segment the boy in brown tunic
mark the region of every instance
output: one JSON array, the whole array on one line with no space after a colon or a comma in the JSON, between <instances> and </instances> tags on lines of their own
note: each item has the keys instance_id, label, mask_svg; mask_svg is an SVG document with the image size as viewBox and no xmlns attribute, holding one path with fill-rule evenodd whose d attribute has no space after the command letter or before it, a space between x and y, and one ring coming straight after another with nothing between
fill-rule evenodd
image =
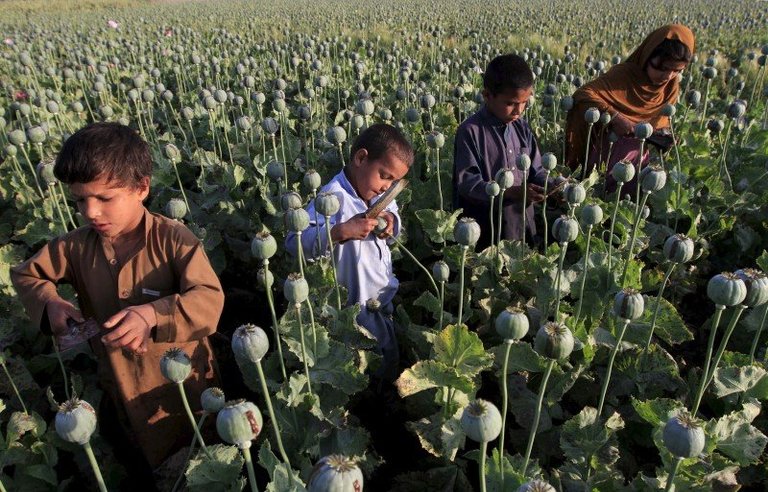
<instances>
[{"instance_id":1,"label":"boy in brown tunic","mask_svg":"<svg viewBox=\"0 0 768 492\"><path fill-rule=\"evenodd\" d=\"M51 241L31 258L11 270L12 281L32 321L44 331L59 335L67 329L67 320L81 321L91 317L102 326L102 333L89 341L97 357L100 383L113 399L121 421L128 423L127 434L135 439L150 466L156 467L184 442L188 444L189 423L185 415L177 388L160 374L160 359L167 349L178 346L192 358L193 370L185 385L191 403L199 402L200 393L213 383L215 363L207 336L215 332L224 302L222 289L199 240L181 223L147 211L143 204L148 194L152 165L148 145L130 128L114 123L96 123L79 130L65 142L55 164L54 172L57 178L67 184L80 212L88 224ZM78 294L79 310L57 294L59 283L71 283Z\"/></svg>"}]
</instances>

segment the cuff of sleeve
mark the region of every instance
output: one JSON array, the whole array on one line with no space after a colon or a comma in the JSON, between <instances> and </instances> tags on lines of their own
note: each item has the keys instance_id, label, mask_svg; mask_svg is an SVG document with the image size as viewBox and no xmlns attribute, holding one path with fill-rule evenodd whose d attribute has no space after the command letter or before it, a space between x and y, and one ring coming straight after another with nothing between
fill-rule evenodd
<instances>
[{"instance_id":1,"label":"cuff of sleeve","mask_svg":"<svg viewBox=\"0 0 768 492\"><path fill-rule=\"evenodd\" d=\"M155 333L155 342L162 343L170 343L174 341L175 337L173 321L176 307L176 299L177 295L171 295L158 300L151 303L155 311L157 322Z\"/></svg>"}]
</instances>

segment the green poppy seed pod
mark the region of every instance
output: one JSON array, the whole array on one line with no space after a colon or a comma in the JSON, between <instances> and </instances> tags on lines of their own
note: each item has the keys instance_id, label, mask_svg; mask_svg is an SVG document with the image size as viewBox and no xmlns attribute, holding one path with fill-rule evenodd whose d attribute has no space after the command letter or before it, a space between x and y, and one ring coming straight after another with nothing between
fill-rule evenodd
<instances>
[{"instance_id":1,"label":"green poppy seed pod","mask_svg":"<svg viewBox=\"0 0 768 492\"><path fill-rule=\"evenodd\" d=\"M585 111L584 118L585 122L589 124L593 124L598 122L600 117L600 112L597 108L591 107Z\"/></svg>"},{"instance_id":2,"label":"green poppy seed pod","mask_svg":"<svg viewBox=\"0 0 768 492\"><path fill-rule=\"evenodd\" d=\"M460 421L463 432L471 439L476 442L485 443L495 440L501 432L502 418L498 408L492 403L488 401L480 399L476 399L468 404L464 409Z\"/></svg>"},{"instance_id":3,"label":"green poppy seed pod","mask_svg":"<svg viewBox=\"0 0 768 492\"><path fill-rule=\"evenodd\" d=\"M107 105L104 105L99 108L99 114L101 115L102 119L106 119L105 120L110 118L114 115L114 111L111 106Z\"/></svg>"},{"instance_id":4,"label":"green poppy seed pod","mask_svg":"<svg viewBox=\"0 0 768 492\"><path fill-rule=\"evenodd\" d=\"M277 243L273 236L267 232L259 232L254 238L251 243L251 251L253 256L258 259L263 260L271 258L277 251Z\"/></svg>"},{"instance_id":5,"label":"green poppy seed pod","mask_svg":"<svg viewBox=\"0 0 768 492\"><path fill-rule=\"evenodd\" d=\"M251 98L254 102L255 104L260 105L264 105L266 101L266 97L264 93L260 92L256 92L252 94Z\"/></svg>"},{"instance_id":6,"label":"green poppy seed pod","mask_svg":"<svg viewBox=\"0 0 768 492\"><path fill-rule=\"evenodd\" d=\"M463 246L474 247L480 237L481 231L479 224L474 219L466 217L462 217L456 224L454 228L454 237L457 242Z\"/></svg>"},{"instance_id":7,"label":"green poppy seed pod","mask_svg":"<svg viewBox=\"0 0 768 492\"><path fill-rule=\"evenodd\" d=\"M507 307L497 315L494 325L497 332L500 336L506 340L520 340L529 332L529 321L527 316L524 311L518 308L513 308Z\"/></svg>"},{"instance_id":8,"label":"green poppy seed pod","mask_svg":"<svg viewBox=\"0 0 768 492\"><path fill-rule=\"evenodd\" d=\"M439 149L443 147L445 143L445 138L443 134L436 131L431 131L427 136L427 143L429 147L435 149Z\"/></svg>"},{"instance_id":9,"label":"green poppy seed pod","mask_svg":"<svg viewBox=\"0 0 768 492\"><path fill-rule=\"evenodd\" d=\"M237 117L236 124L238 129L244 132L249 132L252 128L252 124L250 118L247 116Z\"/></svg>"},{"instance_id":10,"label":"green poppy seed pod","mask_svg":"<svg viewBox=\"0 0 768 492\"><path fill-rule=\"evenodd\" d=\"M53 186L58 182L54 174L54 166L52 162L42 163L42 162L37 165L36 170L38 175L47 187Z\"/></svg>"},{"instance_id":11,"label":"green poppy seed pod","mask_svg":"<svg viewBox=\"0 0 768 492\"><path fill-rule=\"evenodd\" d=\"M551 485L545 481L536 479L522 484L515 492L556 492L556 489Z\"/></svg>"},{"instance_id":12,"label":"green poppy seed pod","mask_svg":"<svg viewBox=\"0 0 768 492\"><path fill-rule=\"evenodd\" d=\"M646 192L656 192L665 187L667 175L663 168L659 165L649 165L642 170L640 174L641 186L642 190Z\"/></svg>"},{"instance_id":13,"label":"green poppy seed pod","mask_svg":"<svg viewBox=\"0 0 768 492\"><path fill-rule=\"evenodd\" d=\"M530 157L526 154L521 154L517 156L515 163L517 169L524 172L528 170L531 165L531 161Z\"/></svg>"},{"instance_id":14,"label":"green poppy seed pod","mask_svg":"<svg viewBox=\"0 0 768 492\"><path fill-rule=\"evenodd\" d=\"M257 279L257 287L263 290L271 289L274 283L274 276L270 270L264 268L260 268L257 272L256 281Z\"/></svg>"},{"instance_id":15,"label":"green poppy seed pod","mask_svg":"<svg viewBox=\"0 0 768 492\"><path fill-rule=\"evenodd\" d=\"M187 213L187 208L185 203L183 199L175 198L171 198L167 203L165 209L166 215L171 218L177 220L182 220Z\"/></svg>"},{"instance_id":16,"label":"green poppy seed pod","mask_svg":"<svg viewBox=\"0 0 768 492\"><path fill-rule=\"evenodd\" d=\"M749 268L737 270L734 274L743 281L746 287L746 295L742 304L748 307L756 307L768 302L768 278L764 273L759 270Z\"/></svg>"},{"instance_id":17,"label":"green poppy seed pod","mask_svg":"<svg viewBox=\"0 0 768 492\"><path fill-rule=\"evenodd\" d=\"M443 261L438 261L433 264L432 269L432 274L435 281L439 283L449 281L450 271L449 265Z\"/></svg>"},{"instance_id":18,"label":"green poppy seed pod","mask_svg":"<svg viewBox=\"0 0 768 492\"><path fill-rule=\"evenodd\" d=\"M45 142L46 138L46 132L42 127L38 126L33 126L27 130L27 137L31 143L37 144Z\"/></svg>"},{"instance_id":19,"label":"green poppy seed pod","mask_svg":"<svg viewBox=\"0 0 768 492\"><path fill-rule=\"evenodd\" d=\"M182 116L185 120L190 121L194 118L194 112L192 108L186 107L182 107L181 112Z\"/></svg>"},{"instance_id":20,"label":"green poppy seed pod","mask_svg":"<svg viewBox=\"0 0 768 492\"><path fill-rule=\"evenodd\" d=\"M602 113L601 114L599 124L606 126L610 124L611 119L611 115L607 111Z\"/></svg>"},{"instance_id":21,"label":"green poppy seed pod","mask_svg":"<svg viewBox=\"0 0 768 492\"><path fill-rule=\"evenodd\" d=\"M304 121L308 121L311 117L311 111L309 107L304 105L297 107L297 115L300 120Z\"/></svg>"},{"instance_id":22,"label":"green poppy seed pod","mask_svg":"<svg viewBox=\"0 0 768 492\"><path fill-rule=\"evenodd\" d=\"M281 162L274 160L270 160L267 165L267 176L274 181L281 181L284 177L284 168Z\"/></svg>"},{"instance_id":23,"label":"green poppy seed pod","mask_svg":"<svg viewBox=\"0 0 768 492\"><path fill-rule=\"evenodd\" d=\"M375 109L374 103L369 99L360 100L356 103L355 110L359 115L368 116L374 113Z\"/></svg>"},{"instance_id":24,"label":"green poppy seed pod","mask_svg":"<svg viewBox=\"0 0 768 492\"><path fill-rule=\"evenodd\" d=\"M211 387L204 390L201 395L201 406L204 412L211 413L216 413L224 407L225 403L225 396L223 391L217 387Z\"/></svg>"},{"instance_id":25,"label":"green poppy seed pod","mask_svg":"<svg viewBox=\"0 0 768 492\"><path fill-rule=\"evenodd\" d=\"M498 183L494 181L491 181L486 184L485 188L485 192L488 197L495 197L499 195L500 191L500 187Z\"/></svg>"},{"instance_id":26,"label":"green poppy seed pod","mask_svg":"<svg viewBox=\"0 0 768 492\"><path fill-rule=\"evenodd\" d=\"M723 122L717 118L713 118L707 121L707 128L713 136L717 135L722 132L725 126Z\"/></svg>"},{"instance_id":27,"label":"green poppy seed pod","mask_svg":"<svg viewBox=\"0 0 768 492\"><path fill-rule=\"evenodd\" d=\"M82 445L87 444L95 430L97 421L96 413L92 406L84 400L81 400L75 397L61 404L55 418L55 429L58 435L65 441Z\"/></svg>"},{"instance_id":28,"label":"green poppy seed pod","mask_svg":"<svg viewBox=\"0 0 768 492\"><path fill-rule=\"evenodd\" d=\"M284 284L284 295L288 301L294 304L298 304L302 303L308 299L309 291L309 287L307 281L298 273L290 273L288 276Z\"/></svg>"},{"instance_id":29,"label":"green poppy seed pod","mask_svg":"<svg viewBox=\"0 0 768 492\"><path fill-rule=\"evenodd\" d=\"M236 445L239 449L245 449L250 448L252 440L256 439L260 433L263 427L263 419L261 413L256 405L243 399L226 403L222 409L218 412L216 423L217 431L222 440L230 444Z\"/></svg>"},{"instance_id":30,"label":"green poppy seed pod","mask_svg":"<svg viewBox=\"0 0 768 492\"><path fill-rule=\"evenodd\" d=\"M14 145L12 144L8 144L4 149L4 155L11 157L16 156L18 152L18 148Z\"/></svg>"},{"instance_id":31,"label":"green poppy seed pod","mask_svg":"<svg viewBox=\"0 0 768 492\"><path fill-rule=\"evenodd\" d=\"M586 198L586 191L584 187L579 183L573 183L566 185L563 191L563 194L567 202L573 207L574 207L582 203Z\"/></svg>"},{"instance_id":32,"label":"green poppy seed pod","mask_svg":"<svg viewBox=\"0 0 768 492\"><path fill-rule=\"evenodd\" d=\"M629 161L625 160L620 161L615 163L611 171L611 174L614 180L618 183L625 183L629 182L634 178L635 174L635 167L633 163Z\"/></svg>"},{"instance_id":33,"label":"green poppy seed pod","mask_svg":"<svg viewBox=\"0 0 768 492\"><path fill-rule=\"evenodd\" d=\"M149 89L145 89L142 93L142 100L146 102L150 102L154 101L155 97L155 94L153 90Z\"/></svg>"},{"instance_id":34,"label":"green poppy seed pod","mask_svg":"<svg viewBox=\"0 0 768 492\"><path fill-rule=\"evenodd\" d=\"M163 376L170 381L176 383L182 383L188 377L191 372L191 361L188 355L180 348L174 347L166 351L161 358L160 363L160 369Z\"/></svg>"},{"instance_id":35,"label":"green poppy seed pod","mask_svg":"<svg viewBox=\"0 0 768 492\"><path fill-rule=\"evenodd\" d=\"M733 119L737 119L745 115L746 109L746 104L742 101L735 101L729 105L728 110L728 116Z\"/></svg>"},{"instance_id":36,"label":"green poppy seed pod","mask_svg":"<svg viewBox=\"0 0 768 492\"><path fill-rule=\"evenodd\" d=\"M637 290L630 288L625 288L617 293L614 298L613 312L615 316L622 319L633 320L641 317L644 311L644 298Z\"/></svg>"},{"instance_id":37,"label":"green poppy seed pod","mask_svg":"<svg viewBox=\"0 0 768 492\"><path fill-rule=\"evenodd\" d=\"M10 132L7 137L10 143L18 147L24 145L27 141L27 136L24 131L20 130L21 129L17 129Z\"/></svg>"},{"instance_id":38,"label":"green poppy seed pod","mask_svg":"<svg viewBox=\"0 0 768 492\"><path fill-rule=\"evenodd\" d=\"M408 108L406 111L406 120L410 123L417 123L420 119L420 113L418 109L414 108Z\"/></svg>"},{"instance_id":39,"label":"green poppy seed pod","mask_svg":"<svg viewBox=\"0 0 768 492\"><path fill-rule=\"evenodd\" d=\"M552 228L552 234L556 241L561 244L572 242L578 235L578 224L576 220L566 215L563 215L554 221Z\"/></svg>"},{"instance_id":40,"label":"green poppy seed pod","mask_svg":"<svg viewBox=\"0 0 768 492\"><path fill-rule=\"evenodd\" d=\"M272 102L272 106L275 112L279 113L283 113L285 112L287 108L287 104L285 100L286 99L274 99Z\"/></svg>"},{"instance_id":41,"label":"green poppy seed pod","mask_svg":"<svg viewBox=\"0 0 768 492\"><path fill-rule=\"evenodd\" d=\"M286 211L302 207L302 200L301 195L294 191L290 191L283 194L280 200L282 210Z\"/></svg>"},{"instance_id":42,"label":"green poppy seed pod","mask_svg":"<svg viewBox=\"0 0 768 492\"><path fill-rule=\"evenodd\" d=\"M247 324L239 326L232 335L231 344L232 351L238 359L253 362L260 362L266 354L269 348L269 341L266 332L261 328L252 324Z\"/></svg>"},{"instance_id":43,"label":"green poppy seed pod","mask_svg":"<svg viewBox=\"0 0 768 492\"><path fill-rule=\"evenodd\" d=\"M262 120L261 125L262 129L269 135L274 135L278 132L279 128L277 121L274 118L268 117Z\"/></svg>"},{"instance_id":44,"label":"green poppy seed pod","mask_svg":"<svg viewBox=\"0 0 768 492\"><path fill-rule=\"evenodd\" d=\"M173 143L167 143L163 148L163 152L166 158L167 158L173 163L179 163L181 160L181 155L179 150Z\"/></svg>"},{"instance_id":45,"label":"green poppy seed pod","mask_svg":"<svg viewBox=\"0 0 768 492\"><path fill-rule=\"evenodd\" d=\"M350 121L350 125L352 129L357 130L362 129L365 125L365 120L363 116L358 114L352 117Z\"/></svg>"},{"instance_id":46,"label":"green poppy seed pod","mask_svg":"<svg viewBox=\"0 0 768 492\"><path fill-rule=\"evenodd\" d=\"M426 95L422 95L419 99L420 106L424 109L429 109L435 106L436 102L436 101L435 97L431 94L424 94Z\"/></svg>"},{"instance_id":47,"label":"green poppy seed pod","mask_svg":"<svg viewBox=\"0 0 768 492\"><path fill-rule=\"evenodd\" d=\"M541 156L541 164L543 169L550 172L556 168L557 164L557 160L556 156L552 153L548 152Z\"/></svg>"},{"instance_id":48,"label":"green poppy seed pod","mask_svg":"<svg viewBox=\"0 0 768 492\"><path fill-rule=\"evenodd\" d=\"M675 263L685 263L689 261L693 258L694 250L694 244L692 240L683 234L675 234L668 237L664 244L663 249L664 254L668 261Z\"/></svg>"},{"instance_id":49,"label":"green poppy seed pod","mask_svg":"<svg viewBox=\"0 0 768 492\"><path fill-rule=\"evenodd\" d=\"M338 198L334 193L328 192L319 193L315 200L315 207L318 213L326 217L330 217L336 215L340 208L340 203Z\"/></svg>"},{"instance_id":50,"label":"green poppy seed pod","mask_svg":"<svg viewBox=\"0 0 768 492\"><path fill-rule=\"evenodd\" d=\"M346 132L344 128L340 126L335 126L328 129L326 133L326 137L331 144L335 145L339 145L345 142L347 138Z\"/></svg>"},{"instance_id":51,"label":"green poppy seed pod","mask_svg":"<svg viewBox=\"0 0 768 492\"><path fill-rule=\"evenodd\" d=\"M667 117L672 117L675 115L676 111L676 106L668 103L663 106L661 111L661 115Z\"/></svg>"},{"instance_id":52,"label":"green poppy seed pod","mask_svg":"<svg viewBox=\"0 0 768 492\"><path fill-rule=\"evenodd\" d=\"M651 136L653 132L653 127L648 123L637 123L634 128L634 137L641 140L645 140Z\"/></svg>"},{"instance_id":53,"label":"green poppy seed pod","mask_svg":"<svg viewBox=\"0 0 768 492\"><path fill-rule=\"evenodd\" d=\"M692 90L687 93L685 98L686 102L689 106L694 108L699 106L701 99L701 93L697 90Z\"/></svg>"},{"instance_id":54,"label":"green poppy seed pod","mask_svg":"<svg viewBox=\"0 0 768 492\"><path fill-rule=\"evenodd\" d=\"M747 291L745 283L736 274L729 272L725 272L714 276L709 281L707 287L707 295L716 305L721 306L730 307L740 304L745 300Z\"/></svg>"},{"instance_id":55,"label":"green poppy seed pod","mask_svg":"<svg viewBox=\"0 0 768 492\"><path fill-rule=\"evenodd\" d=\"M602 208L596 204L591 204L583 207L581 211L581 223L588 227L597 225L601 223L604 216Z\"/></svg>"},{"instance_id":56,"label":"green poppy seed pod","mask_svg":"<svg viewBox=\"0 0 768 492\"><path fill-rule=\"evenodd\" d=\"M307 487L307 492L362 492L364 480L362 472L353 460L343 455L329 455L320 459L313 469L308 480Z\"/></svg>"},{"instance_id":57,"label":"green poppy seed pod","mask_svg":"<svg viewBox=\"0 0 768 492\"><path fill-rule=\"evenodd\" d=\"M679 458L691 458L699 456L703 451L705 446L706 440L704 429L690 416L685 414L670 418L665 425L663 432L663 442L670 453Z\"/></svg>"},{"instance_id":58,"label":"green poppy seed pod","mask_svg":"<svg viewBox=\"0 0 768 492\"><path fill-rule=\"evenodd\" d=\"M308 212L302 208L293 208L295 209L290 209L285 212L285 217L286 230L294 232L301 232L307 229L310 224L310 218Z\"/></svg>"},{"instance_id":59,"label":"green poppy seed pod","mask_svg":"<svg viewBox=\"0 0 768 492\"><path fill-rule=\"evenodd\" d=\"M573 97L569 96L564 96L560 101L560 109L566 112L570 111L573 107L574 106L574 102Z\"/></svg>"},{"instance_id":60,"label":"green poppy seed pod","mask_svg":"<svg viewBox=\"0 0 768 492\"><path fill-rule=\"evenodd\" d=\"M319 173L315 169L311 169L306 171L303 178L303 183L304 187L313 191L319 188L322 183L322 179Z\"/></svg>"},{"instance_id":61,"label":"green poppy seed pod","mask_svg":"<svg viewBox=\"0 0 768 492\"><path fill-rule=\"evenodd\" d=\"M534 348L537 353L550 359L564 359L569 357L574 347L574 339L572 333L564 324L553 322L548 322L540 327L534 339Z\"/></svg>"},{"instance_id":62,"label":"green poppy seed pod","mask_svg":"<svg viewBox=\"0 0 768 492\"><path fill-rule=\"evenodd\" d=\"M495 180L502 190L505 190L514 186L514 175L512 171L508 169L501 169L496 173Z\"/></svg>"},{"instance_id":63,"label":"green poppy seed pod","mask_svg":"<svg viewBox=\"0 0 768 492\"><path fill-rule=\"evenodd\" d=\"M708 80L715 79L713 78L717 77L718 72L716 68L712 67L707 67L703 70L702 75L703 77Z\"/></svg>"}]
</instances>

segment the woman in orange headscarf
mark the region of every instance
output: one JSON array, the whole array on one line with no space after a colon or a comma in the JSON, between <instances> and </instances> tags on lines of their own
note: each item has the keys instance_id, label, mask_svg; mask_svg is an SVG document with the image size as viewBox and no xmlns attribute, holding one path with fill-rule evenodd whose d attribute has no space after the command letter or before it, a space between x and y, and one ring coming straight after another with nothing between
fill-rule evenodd
<instances>
[{"instance_id":1,"label":"woman in orange headscarf","mask_svg":"<svg viewBox=\"0 0 768 492\"><path fill-rule=\"evenodd\" d=\"M690 29L682 25L674 24L662 27L651 33L624 62L616 65L603 75L579 88L574 94L574 106L568 116L566 131L568 150L566 161L571 169L587 169L608 159L607 165L609 172L615 162L624 159L631 160L638 166L639 141L632 137L635 123L651 123L656 135L669 127L669 118L661 114L663 106L676 103L679 92L679 75L692 59L695 47L695 38ZM593 126L589 152L586 150L588 125L585 120L585 111L593 106L603 113L607 112L612 117L607 129L597 124ZM608 191L615 187L609 173L607 177ZM642 157L645 162L648 157L647 150ZM589 162L584 166L585 156ZM609 145L611 138L615 143Z\"/></svg>"}]
</instances>

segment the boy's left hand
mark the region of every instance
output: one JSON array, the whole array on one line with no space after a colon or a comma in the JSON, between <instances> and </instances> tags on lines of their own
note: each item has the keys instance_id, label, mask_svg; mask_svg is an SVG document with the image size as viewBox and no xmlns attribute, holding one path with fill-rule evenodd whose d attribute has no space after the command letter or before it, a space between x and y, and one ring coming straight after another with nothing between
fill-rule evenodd
<instances>
[{"instance_id":1,"label":"boy's left hand","mask_svg":"<svg viewBox=\"0 0 768 492\"><path fill-rule=\"evenodd\" d=\"M116 348L124 348L132 351L137 354L142 354L147 351L151 330L157 323L154 307L149 304L145 304L124 309L114 315L103 324L104 328L113 330L102 337L102 341L107 347Z\"/></svg>"},{"instance_id":2,"label":"boy's left hand","mask_svg":"<svg viewBox=\"0 0 768 492\"><path fill-rule=\"evenodd\" d=\"M381 239L394 235L394 227L395 219L394 215L390 212L385 211L381 213L380 212L379 216L386 220L387 224L386 229L381 233L377 237Z\"/></svg>"}]
</instances>

